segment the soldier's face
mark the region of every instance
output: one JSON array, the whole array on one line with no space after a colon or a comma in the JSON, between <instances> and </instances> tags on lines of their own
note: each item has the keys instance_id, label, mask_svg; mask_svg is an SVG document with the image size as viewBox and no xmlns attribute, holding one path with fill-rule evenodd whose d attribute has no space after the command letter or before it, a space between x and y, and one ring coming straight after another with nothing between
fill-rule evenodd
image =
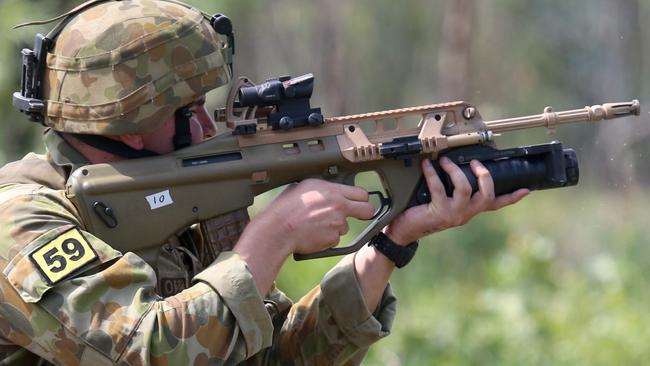
<instances>
[{"instance_id":1,"label":"soldier's face","mask_svg":"<svg viewBox=\"0 0 650 366\"><path fill-rule=\"evenodd\" d=\"M198 142L192 142L197 143L205 140L216 135L216 127L205 106L206 99L204 95L196 99L191 106L190 109L193 114L192 119L200 125L202 133L200 134L201 138ZM192 135L194 136L194 131L192 131Z\"/></svg>"},{"instance_id":2,"label":"soldier's face","mask_svg":"<svg viewBox=\"0 0 650 366\"><path fill-rule=\"evenodd\" d=\"M190 107L192 114L190 121L190 129L192 137L192 144L197 144L216 134L216 128L205 107L205 96L201 96L194 101ZM174 151L173 138L175 134L175 119L172 114L159 129L142 135L145 149L161 154L165 154Z\"/></svg>"}]
</instances>

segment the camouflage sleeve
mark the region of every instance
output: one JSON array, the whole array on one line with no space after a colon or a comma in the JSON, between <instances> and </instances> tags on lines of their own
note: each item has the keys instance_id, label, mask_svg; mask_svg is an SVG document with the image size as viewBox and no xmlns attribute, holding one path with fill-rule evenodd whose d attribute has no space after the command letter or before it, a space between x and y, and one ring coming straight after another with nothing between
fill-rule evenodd
<instances>
[{"instance_id":1,"label":"camouflage sleeve","mask_svg":"<svg viewBox=\"0 0 650 366\"><path fill-rule=\"evenodd\" d=\"M291 307L280 331L279 337L274 344L277 359L284 365L346 365L359 364L370 345L389 334L396 311L396 299L387 285L377 310L371 315L363 299L359 283L354 268L354 255L346 257L327 274L319 286L315 288Z\"/></svg>"},{"instance_id":2,"label":"camouflage sleeve","mask_svg":"<svg viewBox=\"0 0 650 366\"><path fill-rule=\"evenodd\" d=\"M271 345L272 326L270 317L243 261L232 253L223 253L210 267L200 274L192 287L174 296L162 299L155 292L155 271L133 252L122 255L100 240L82 229L74 213L74 208L61 192L25 185L7 191L0 188L0 264L3 274L0 278L0 337L3 342L18 345L56 364L67 365L105 364L138 365L197 365L227 362L236 363Z\"/></svg>"}]
</instances>

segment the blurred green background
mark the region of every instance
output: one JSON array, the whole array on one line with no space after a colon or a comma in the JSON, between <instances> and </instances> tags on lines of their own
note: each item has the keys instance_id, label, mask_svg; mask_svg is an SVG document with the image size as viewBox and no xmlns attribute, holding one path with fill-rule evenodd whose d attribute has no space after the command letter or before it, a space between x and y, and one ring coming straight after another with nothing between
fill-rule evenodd
<instances>
[{"instance_id":1,"label":"blurred green background","mask_svg":"<svg viewBox=\"0 0 650 366\"><path fill-rule=\"evenodd\" d=\"M641 100L642 117L565 127L550 137L545 131L516 132L498 139L500 148L558 140L578 151L582 179L577 187L533 193L520 204L495 213L482 214L465 226L425 238L412 265L395 273L391 283L401 302L392 335L372 348L365 365L582 365L645 364L650 357L650 214L649 205L650 106L643 106L650 98L650 3L646 0L444 0L431 1L351 0L197 1L187 1L209 12L224 12L234 21L236 37L235 73L259 81L278 75L314 72L316 81L313 105L322 107L326 117L462 99L476 104L485 120L540 113L546 104L560 110L613 101ZM11 93L19 87L20 48L32 46L34 33L49 31L53 24L10 30L12 25L29 20L49 18L77 5L77 0L0 0L0 164L16 159L31 150L40 151L40 127L30 122L11 107ZM315 285L336 260L289 262L279 278L279 285L295 299ZM210 107L221 106L224 93L217 91L208 95ZM271 195L258 197L253 212L264 206Z\"/></svg>"}]
</instances>

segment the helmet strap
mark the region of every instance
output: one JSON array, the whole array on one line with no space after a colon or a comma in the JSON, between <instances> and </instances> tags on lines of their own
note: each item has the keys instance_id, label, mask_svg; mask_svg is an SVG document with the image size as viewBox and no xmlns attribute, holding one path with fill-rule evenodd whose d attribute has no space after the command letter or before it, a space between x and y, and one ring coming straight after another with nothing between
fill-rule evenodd
<instances>
[{"instance_id":1,"label":"helmet strap","mask_svg":"<svg viewBox=\"0 0 650 366\"><path fill-rule=\"evenodd\" d=\"M175 134L173 138L174 149L177 150L184 148L191 145L192 139L191 131L190 126L190 118L192 115L189 105L176 109L175 114Z\"/></svg>"},{"instance_id":2,"label":"helmet strap","mask_svg":"<svg viewBox=\"0 0 650 366\"><path fill-rule=\"evenodd\" d=\"M72 136L83 143L102 151L128 159L133 159L157 156L161 154L145 149L138 150L131 147L123 142L111 139L101 135L80 134L68 133ZM192 114L190 110L189 106L185 106L175 111L175 134L173 138L174 149L178 150L191 145L192 137L190 127L190 118Z\"/></svg>"},{"instance_id":3,"label":"helmet strap","mask_svg":"<svg viewBox=\"0 0 650 366\"><path fill-rule=\"evenodd\" d=\"M128 159L133 159L157 156L161 154L144 149L140 150L134 149L120 141L114 140L101 135L77 134L67 133L81 142L99 150Z\"/></svg>"}]
</instances>

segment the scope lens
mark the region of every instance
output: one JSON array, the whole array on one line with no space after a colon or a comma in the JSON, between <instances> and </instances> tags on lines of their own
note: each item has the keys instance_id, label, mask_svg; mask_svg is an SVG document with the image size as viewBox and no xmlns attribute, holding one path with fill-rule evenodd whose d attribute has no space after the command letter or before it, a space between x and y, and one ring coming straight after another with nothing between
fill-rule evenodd
<instances>
[{"instance_id":1,"label":"scope lens","mask_svg":"<svg viewBox=\"0 0 650 366\"><path fill-rule=\"evenodd\" d=\"M259 100L255 87L244 87L239 90L238 97L239 101L242 106L252 106L257 104Z\"/></svg>"}]
</instances>

